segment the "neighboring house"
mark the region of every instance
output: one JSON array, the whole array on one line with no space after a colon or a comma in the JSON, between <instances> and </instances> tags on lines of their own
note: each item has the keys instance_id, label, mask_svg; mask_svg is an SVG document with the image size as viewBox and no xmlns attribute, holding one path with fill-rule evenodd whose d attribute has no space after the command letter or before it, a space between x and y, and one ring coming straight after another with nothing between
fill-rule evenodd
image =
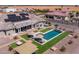
<instances>
[{"instance_id":1,"label":"neighboring house","mask_svg":"<svg viewBox=\"0 0 79 59\"><path fill-rule=\"evenodd\" d=\"M79 16L75 16L73 15L77 15L73 13L72 12L73 16L73 17L69 17L72 16L71 14L70 16L69 12L63 11L65 12L61 11L52 11L54 12L50 12L46 14L45 13L45 17L49 20L48 21L61 23L63 24L72 25L79 26L79 17L78 19Z\"/></svg>"},{"instance_id":2,"label":"neighboring house","mask_svg":"<svg viewBox=\"0 0 79 59\"><path fill-rule=\"evenodd\" d=\"M47 12L49 13L45 14L46 18L50 18L54 20L64 20L66 16L67 18L69 15L68 16L68 12L67 14L64 10L64 12L62 11L54 11L52 12Z\"/></svg>"},{"instance_id":3,"label":"neighboring house","mask_svg":"<svg viewBox=\"0 0 79 59\"><path fill-rule=\"evenodd\" d=\"M18 11L14 8L6 8L2 10L4 11L2 12L13 12Z\"/></svg>"}]
</instances>

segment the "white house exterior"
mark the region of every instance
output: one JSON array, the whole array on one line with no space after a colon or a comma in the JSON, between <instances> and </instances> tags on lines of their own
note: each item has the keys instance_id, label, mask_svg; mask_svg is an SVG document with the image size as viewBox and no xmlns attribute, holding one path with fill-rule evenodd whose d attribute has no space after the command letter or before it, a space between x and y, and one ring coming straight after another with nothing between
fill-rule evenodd
<instances>
[{"instance_id":1,"label":"white house exterior","mask_svg":"<svg viewBox=\"0 0 79 59\"><path fill-rule=\"evenodd\" d=\"M29 18L29 20L18 21L18 22L5 22L5 21L3 21L5 19L7 18L7 15L5 15L5 17L0 17L1 18L0 21L2 21L2 23L0 24L0 35L13 35L17 33L24 32L24 31L27 31L28 29L31 29L31 28L42 28L48 25L46 22L43 18L39 18L40 17L34 16ZM4 15L1 15L4 16ZM1 19L3 19L1 20Z\"/></svg>"}]
</instances>

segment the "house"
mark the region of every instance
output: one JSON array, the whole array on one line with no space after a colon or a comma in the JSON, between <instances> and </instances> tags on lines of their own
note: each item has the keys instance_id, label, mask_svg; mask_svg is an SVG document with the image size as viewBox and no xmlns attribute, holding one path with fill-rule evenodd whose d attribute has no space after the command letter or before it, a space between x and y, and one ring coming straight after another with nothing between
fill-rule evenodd
<instances>
[{"instance_id":1,"label":"house","mask_svg":"<svg viewBox=\"0 0 79 59\"><path fill-rule=\"evenodd\" d=\"M48 25L44 19L37 16L33 14L29 14L29 15L26 13L15 13L11 14L4 14L0 15L0 23L1 21L0 28L0 35L11 35L22 32L29 30L27 29L36 28L42 28ZM17 16L17 14L18 14L18 15Z\"/></svg>"},{"instance_id":2,"label":"house","mask_svg":"<svg viewBox=\"0 0 79 59\"><path fill-rule=\"evenodd\" d=\"M49 12L45 14L45 17L48 18L55 20L64 20L66 16L66 19L69 15L67 12L63 11L52 11L54 12Z\"/></svg>"},{"instance_id":3,"label":"house","mask_svg":"<svg viewBox=\"0 0 79 59\"><path fill-rule=\"evenodd\" d=\"M18 11L14 8L4 8L3 10L2 8L3 12L13 12Z\"/></svg>"}]
</instances>

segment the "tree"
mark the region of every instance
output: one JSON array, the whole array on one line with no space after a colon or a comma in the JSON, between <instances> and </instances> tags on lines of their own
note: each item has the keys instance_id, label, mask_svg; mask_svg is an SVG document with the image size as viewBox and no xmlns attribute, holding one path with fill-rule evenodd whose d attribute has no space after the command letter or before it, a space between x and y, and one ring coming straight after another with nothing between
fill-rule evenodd
<instances>
[{"instance_id":1,"label":"tree","mask_svg":"<svg viewBox=\"0 0 79 59\"><path fill-rule=\"evenodd\" d=\"M54 25L56 30L58 28L58 24L57 24Z\"/></svg>"},{"instance_id":2,"label":"tree","mask_svg":"<svg viewBox=\"0 0 79 59\"><path fill-rule=\"evenodd\" d=\"M76 12L76 16L79 16L79 12Z\"/></svg>"},{"instance_id":3,"label":"tree","mask_svg":"<svg viewBox=\"0 0 79 59\"><path fill-rule=\"evenodd\" d=\"M48 25L51 26L51 23L49 21Z\"/></svg>"},{"instance_id":4,"label":"tree","mask_svg":"<svg viewBox=\"0 0 79 59\"><path fill-rule=\"evenodd\" d=\"M10 51L13 50L12 46L11 48L10 46L8 50Z\"/></svg>"}]
</instances>

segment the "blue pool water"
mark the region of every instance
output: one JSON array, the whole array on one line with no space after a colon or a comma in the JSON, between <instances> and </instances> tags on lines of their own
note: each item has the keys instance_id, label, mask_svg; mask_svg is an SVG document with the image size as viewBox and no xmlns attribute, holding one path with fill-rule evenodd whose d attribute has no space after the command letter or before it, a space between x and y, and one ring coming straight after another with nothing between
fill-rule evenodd
<instances>
[{"instance_id":1,"label":"blue pool water","mask_svg":"<svg viewBox=\"0 0 79 59\"><path fill-rule=\"evenodd\" d=\"M52 30L52 31L45 33L43 38L47 40L51 39L52 38L61 33L61 31L59 30Z\"/></svg>"}]
</instances>

